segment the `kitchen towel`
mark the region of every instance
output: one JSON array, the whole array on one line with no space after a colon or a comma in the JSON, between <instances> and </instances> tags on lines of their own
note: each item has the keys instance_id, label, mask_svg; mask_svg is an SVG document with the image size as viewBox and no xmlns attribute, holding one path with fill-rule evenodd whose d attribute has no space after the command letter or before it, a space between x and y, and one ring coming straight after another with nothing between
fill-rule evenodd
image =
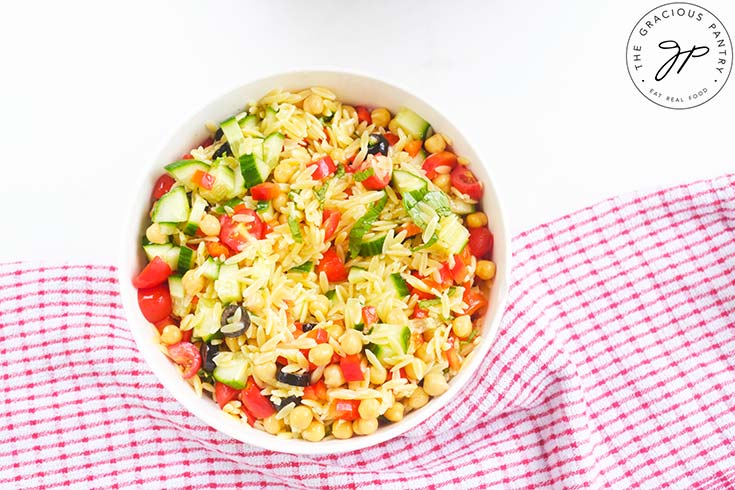
<instances>
[{"instance_id":1,"label":"kitchen towel","mask_svg":"<svg viewBox=\"0 0 735 490\"><path fill-rule=\"evenodd\" d=\"M3 413L0 423L0 488L296 488L422 488L566 488L733 489L735 475L735 174L656 192L611 199L518 235L513 241L514 263L509 304L497 339L472 383L444 410L400 438L364 450L337 456L300 457L266 451L227 438L190 415L164 390L139 356L120 305L115 268L110 266L15 263L0 266L0 369Z\"/></svg>"}]
</instances>

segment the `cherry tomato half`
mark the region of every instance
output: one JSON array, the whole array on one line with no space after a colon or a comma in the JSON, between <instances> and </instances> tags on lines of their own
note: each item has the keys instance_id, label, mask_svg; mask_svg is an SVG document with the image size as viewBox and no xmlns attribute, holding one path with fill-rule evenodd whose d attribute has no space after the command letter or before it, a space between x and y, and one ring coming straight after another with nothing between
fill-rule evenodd
<instances>
[{"instance_id":1,"label":"cherry tomato half","mask_svg":"<svg viewBox=\"0 0 735 490\"><path fill-rule=\"evenodd\" d=\"M164 282L172 273L170 266L164 261L160 257L156 256L132 281L135 288L150 288L158 285Z\"/></svg>"},{"instance_id":2,"label":"cherry tomato half","mask_svg":"<svg viewBox=\"0 0 735 490\"><path fill-rule=\"evenodd\" d=\"M331 240L333 237L339 224L341 217L341 211L331 210L325 209L323 212L323 218L322 225L325 231L325 236L324 238L325 242Z\"/></svg>"},{"instance_id":3,"label":"cherry tomato half","mask_svg":"<svg viewBox=\"0 0 735 490\"><path fill-rule=\"evenodd\" d=\"M360 400L349 400L335 399L331 409L335 418L349 421L353 421L359 419L359 408Z\"/></svg>"},{"instance_id":4,"label":"cherry tomato half","mask_svg":"<svg viewBox=\"0 0 735 490\"><path fill-rule=\"evenodd\" d=\"M472 199L477 200L481 199L483 192L483 187L471 170L463 166L458 166L451 172L451 185L462 193L467 195Z\"/></svg>"},{"instance_id":5,"label":"cherry tomato half","mask_svg":"<svg viewBox=\"0 0 735 490\"><path fill-rule=\"evenodd\" d=\"M138 300L139 306L144 317L153 324L164 319L170 315L172 311L171 299L167 282L151 288L138 289Z\"/></svg>"},{"instance_id":6,"label":"cherry tomato half","mask_svg":"<svg viewBox=\"0 0 735 490\"><path fill-rule=\"evenodd\" d=\"M457 166L457 158L455 154L447 151L443 151L431 155L424 160L422 167L426 173L427 177L432 180L438 176L437 167L448 167L449 171Z\"/></svg>"},{"instance_id":7,"label":"cherry tomato half","mask_svg":"<svg viewBox=\"0 0 735 490\"><path fill-rule=\"evenodd\" d=\"M323 270L330 282L339 282L347 279L348 273L344 265L344 263L337 254L333 246L324 253L322 260L319 263L316 268L317 273L320 274Z\"/></svg>"},{"instance_id":8,"label":"cherry tomato half","mask_svg":"<svg viewBox=\"0 0 735 490\"><path fill-rule=\"evenodd\" d=\"M242 251L245 247L248 241L248 233L256 239L262 239L265 235L265 228L263 223L256 211L247 208L243 205L238 205L234 211L236 215L249 217L249 221L246 222L236 221L232 216L224 215L220 217L221 230L220 231L220 241L232 249L238 252Z\"/></svg>"},{"instance_id":9,"label":"cherry tomato half","mask_svg":"<svg viewBox=\"0 0 735 490\"><path fill-rule=\"evenodd\" d=\"M229 402L239 395L240 391L225 384L220 382L215 382L215 399L219 406L221 408Z\"/></svg>"},{"instance_id":10,"label":"cherry tomato half","mask_svg":"<svg viewBox=\"0 0 735 490\"><path fill-rule=\"evenodd\" d=\"M479 259L487 256L492 253L494 242L494 237L488 228L485 227L481 228L470 228L469 233L470 233L468 245L471 253Z\"/></svg>"},{"instance_id":11,"label":"cherry tomato half","mask_svg":"<svg viewBox=\"0 0 735 490\"><path fill-rule=\"evenodd\" d=\"M175 182L175 181L169 174L164 174L159 177L154 185L152 196L152 200L157 200L165 194L171 189Z\"/></svg>"},{"instance_id":12,"label":"cherry tomato half","mask_svg":"<svg viewBox=\"0 0 735 490\"><path fill-rule=\"evenodd\" d=\"M169 354L174 361L175 362L184 368L183 377L187 379L191 378L196 374L201 366L202 359L199 349L189 342L179 342L179 343L169 346L168 349Z\"/></svg>"}]
</instances>

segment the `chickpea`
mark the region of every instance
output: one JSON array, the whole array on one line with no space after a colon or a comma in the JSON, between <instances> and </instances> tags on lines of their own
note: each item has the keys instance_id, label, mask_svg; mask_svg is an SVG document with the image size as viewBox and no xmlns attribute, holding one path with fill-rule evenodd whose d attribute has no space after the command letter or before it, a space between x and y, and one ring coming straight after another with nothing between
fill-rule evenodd
<instances>
[{"instance_id":1,"label":"chickpea","mask_svg":"<svg viewBox=\"0 0 735 490\"><path fill-rule=\"evenodd\" d=\"M399 127L397 122L396 119L392 119L388 125L389 131L395 134L398 134L398 131Z\"/></svg>"},{"instance_id":2,"label":"chickpea","mask_svg":"<svg viewBox=\"0 0 735 490\"><path fill-rule=\"evenodd\" d=\"M353 422L353 430L356 434L363 435L368 435L374 432L378 429L378 422L377 418L372 418L370 419L359 419Z\"/></svg>"},{"instance_id":3,"label":"chickpea","mask_svg":"<svg viewBox=\"0 0 735 490\"><path fill-rule=\"evenodd\" d=\"M494 278L496 273L496 264L492 261L486 260L482 260L477 262L476 273L479 278L483 280L489 280Z\"/></svg>"},{"instance_id":4,"label":"chickpea","mask_svg":"<svg viewBox=\"0 0 735 490\"><path fill-rule=\"evenodd\" d=\"M307 428L303 430L301 434L304 439L312 442L316 442L320 441L324 438L326 433L324 424L314 419Z\"/></svg>"},{"instance_id":5,"label":"chickpea","mask_svg":"<svg viewBox=\"0 0 735 490\"><path fill-rule=\"evenodd\" d=\"M353 434L352 423L349 421L339 419L335 420L332 426L332 434L335 438L340 439L347 439L351 438Z\"/></svg>"},{"instance_id":6,"label":"chickpea","mask_svg":"<svg viewBox=\"0 0 735 490\"><path fill-rule=\"evenodd\" d=\"M428 363L434 360L435 358L434 354L431 351L427 349L427 343L423 343L415 350L415 356L425 362Z\"/></svg>"},{"instance_id":7,"label":"chickpea","mask_svg":"<svg viewBox=\"0 0 735 490\"><path fill-rule=\"evenodd\" d=\"M437 396L442 394L447 391L449 387L444 375L441 372L433 371L424 376L423 389L427 395L433 396Z\"/></svg>"},{"instance_id":8,"label":"chickpea","mask_svg":"<svg viewBox=\"0 0 735 490\"><path fill-rule=\"evenodd\" d=\"M272 200L273 209L279 212L283 213L286 209L285 209L288 201L287 194L281 193Z\"/></svg>"},{"instance_id":9,"label":"chickpea","mask_svg":"<svg viewBox=\"0 0 735 490\"><path fill-rule=\"evenodd\" d=\"M270 381L275 380L276 372L277 370L275 362L270 363L258 364L253 367L253 374L258 378L263 381Z\"/></svg>"},{"instance_id":10,"label":"chickpea","mask_svg":"<svg viewBox=\"0 0 735 490\"><path fill-rule=\"evenodd\" d=\"M424 144L426 151L432 154L441 152L446 149L446 144L445 140L442 135L437 133L433 135L426 140Z\"/></svg>"},{"instance_id":11,"label":"chickpea","mask_svg":"<svg viewBox=\"0 0 735 490\"><path fill-rule=\"evenodd\" d=\"M328 343L323 343L316 346L310 349L308 357L309 361L318 366L325 366L329 364L334 353L333 347Z\"/></svg>"},{"instance_id":12,"label":"chickpea","mask_svg":"<svg viewBox=\"0 0 735 490\"><path fill-rule=\"evenodd\" d=\"M329 299L323 295L317 295L309 304L309 312L316 317L319 312L323 317L328 313L330 305Z\"/></svg>"},{"instance_id":13,"label":"chickpea","mask_svg":"<svg viewBox=\"0 0 735 490\"><path fill-rule=\"evenodd\" d=\"M168 325L163 328L160 338L163 343L170 345L176 344L180 342L182 338L182 334L180 329L174 325Z\"/></svg>"},{"instance_id":14,"label":"chickpea","mask_svg":"<svg viewBox=\"0 0 735 490\"><path fill-rule=\"evenodd\" d=\"M471 318L469 315L462 315L455 318L452 324L452 330L456 336L463 339L468 337L471 333L473 328Z\"/></svg>"},{"instance_id":15,"label":"chickpea","mask_svg":"<svg viewBox=\"0 0 735 490\"><path fill-rule=\"evenodd\" d=\"M292 410L289 414L289 422L291 427L296 430L301 431L307 428L311 423L313 419L313 414L310 408L303 405L299 405Z\"/></svg>"},{"instance_id":16,"label":"chickpea","mask_svg":"<svg viewBox=\"0 0 735 490\"><path fill-rule=\"evenodd\" d=\"M395 402L384 414L385 418L392 422L397 422L403 419L404 413L405 408L403 404L399 402Z\"/></svg>"},{"instance_id":17,"label":"chickpea","mask_svg":"<svg viewBox=\"0 0 735 490\"><path fill-rule=\"evenodd\" d=\"M326 329L332 338L338 339L343 335L345 330L342 324L335 324L328 326Z\"/></svg>"},{"instance_id":18,"label":"chickpea","mask_svg":"<svg viewBox=\"0 0 735 490\"><path fill-rule=\"evenodd\" d=\"M274 180L279 183L288 183L295 172L296 168L290 164L284 162L278 164L275 168L273 172Z\"/></svg>"},{"instance_id":19,"label":"chickpea","mask_svg":"<svg viewBox=\"0 0 735 490\"><path fill-rule=\"evenodd\" d=\"M370 366L370 381L372 384L379 385L383 384L387 378L387 371L384 367Z\"/></svg>"},{"instance_id":20,"label":"chickpea","mask_svg":"<svg viewBox=\"0 0 735 490\"><path fill-rule=\"evenodd\" d=\"M163 244L167 243L168 239L167 235L162 232L159 223L152 223L146 230L146 237L151 243L158 244Z\"/></svg>"},{"instance_id":21,"label":"chickpea","mask_svg":"<svg viewBox=\"0 0 735 490\"><path fill-rule=\"evenodd\" d=\"M318 95L314 94L310 94L303 102L303 107L306 112L316 115L318 115L322 113L324 109L323 99Z\"/></svg>"},{"instance_id":22,"label":"chickpea","mask_svg":"<svg viewBox=\"0 0 735 490\"><path fill-rule=\"evenodd\" d=\"M361 352L363 345L362 339L362 335L358 331L353 329L348 329L342 336L340 340L340 345L344 351L348 355L352 355Z\"/></svg>"},{"instance_id":23,"label":"chickpea","mask_svg":"<svg viewBox=\"0 0 735 490\"><path fill-rule=\"evenodd\" d=\"M488 220L486 214L482 212L475 212L467 215L466 219L468 227L473 228L478 228L486 226L488 224Z\"/></svg>"},{"instance_id":24,"label":"chickpea","mask_svg":"<svg viewBox=\"0 0 735 490\"><path fill-rule=\"evenodd\" d=\"M380 404L377 400L373 398L374 399L365 399L360 402L358 409L359 414L362 419L368 419L377 418L380 414L379 412Z\"/></svg>"},{"instance_id":25,"label":"chickpea","mask_svg":"<svg viewBox=\"0 0 735 490\"><path fill-rule=\"evenodd\" d=\"M446 174L438 174L433 181L433 182L437 187L446 193L449 193L451 189L451 179L450 175Z\"/></svg>"},{"instance_id":26,"label":"chickpea","mask_svg":"<svg viewBox=\"0 0 735 490\"><path fill-rule=\"evenodd\" d=\"M203 289L205 281L203 277L196 274L194 270L188 270L182 278L182 284L185 291L188 295L193 295L199 292Z\"/></svg>"},{"instance_id":27,"label":"chickpea","mask_svg":"<svg viewBox=\"0 0 735 490\"><path fill-rule=\"evenodd\" d=\"M417 380L421 380L424 376L426 369L426 364L420 359L416 358L410 363L405 366L405 371L408 377Z\"/></svg>"},{"instance_id":28,"label":"chickpea","mask_svg":"<svg viewBox=\"0 0 735 490\"><path fill-rule=\"evenodd\" d=\"M391 119L391 115L388 109L384 108L375 108L371 113L371 118L373 123L376 127L385 128L387 127Z\"/></svg>"},{"instance_id":29,"label":"chickpea","mask_svg":"<svg viewBox=\"0 0 735 490\"><path fill-rule=\"evenodd\" d=\"M336 364L332 364L327 366L323 374L325 383L327 387L331 388L335 388L340 386L344 384L345 382L344 376L340 367Z\"/></svg>"},{"instance_id":30,"label":"chickpea","mask_svg":"<svg viewBox=\"0 0 735 490\"><path fill-rule=\"evenodd\" d=\"M420 408L427 404L429 400L429 397L422 387L417 387L416 389L408 399L407 401L407 405L409 408L416 409Z\"/></svg>"},{"instance_id":31,"label":"chickpea","mask_svg":"<svg viewBox=\"0 0 735 490\"><path fill-rule=\"evenodd\" d=\"M199 229L207 236L218 236L220 232L221 228L219 220L214 216L207 214L202 219L199 225Z\"/></svg>"},{"instance_id":32,"label":"chickpea","mask_svg":"<svg viewBox=\"0 0 735 490\"><path fill-rule=\"evenodd\" d=\"M276 434L280 432L284 428L284 424L282 420L276 418L276 413L263 420L263 425L266 431L271 434Z\"/></svg>"}]
</instances>

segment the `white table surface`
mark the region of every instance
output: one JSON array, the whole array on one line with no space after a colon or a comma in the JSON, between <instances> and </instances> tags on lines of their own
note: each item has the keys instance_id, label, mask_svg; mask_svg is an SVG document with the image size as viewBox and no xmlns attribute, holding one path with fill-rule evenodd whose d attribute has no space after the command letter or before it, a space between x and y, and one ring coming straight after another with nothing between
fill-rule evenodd
<instances>
[{"instance_id":1,"label":"white table surface","mask_svg":"<svg viewBox=\"0 0 735 490\"><path fill-rule=\"evenodd\" d=\"M142 161L183 118L215 96L254 77L296 67L323 65L357 69L390 79L429 99L462 127L480 151L489 157L494 179L503 194L512 233L617 194L694 180L734 171L732 116L735 112L735 79L714 99L701 107L683 111L666 110L647 101L633 86L625 67L625 46L632 27L645 12L664 1L612 0L502 1L303 2L173 1L163 2L4 2L0 8L0 92L2 169L0 200L5 238L0 249L0 261L31 259L114 263L128 195ZM735 3L731 0L699 0L735 34Z\"/></svg>"}]
</instances>

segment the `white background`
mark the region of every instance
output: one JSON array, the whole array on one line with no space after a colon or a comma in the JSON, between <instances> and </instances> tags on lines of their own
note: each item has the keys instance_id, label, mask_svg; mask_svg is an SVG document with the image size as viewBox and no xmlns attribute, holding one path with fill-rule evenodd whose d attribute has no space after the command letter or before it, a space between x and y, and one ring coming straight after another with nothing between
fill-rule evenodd
<instances>
[{"instance_id":1,"label":"white background","mask_svg":"<svg viewBox=\"0 0 735 490\"><path fill-rule=\"evenodd\" d=\"M162 2L3 2L0 8L0 148L2 152L0 192L4 237L0 251L0 261L35 259L114 263L132 186L145 159L182 120L212 98L255 77L298 67L325 65L358 69L398 83L428 99L461 127L480 152L488 156L491 173L504 198L512 233L614 195L718 175L735 170L732 153L735 80L731 80L717 97L701 107L684 111L667 110L650 103L634 88L625 67L625 47L631 29L643 14L664 1L596 0L451 2L445 1L339 1L199 2L181 0ZM731 0L698 0L724 23L735 35L735 3Z\"/></svg>"}]
</instances>

